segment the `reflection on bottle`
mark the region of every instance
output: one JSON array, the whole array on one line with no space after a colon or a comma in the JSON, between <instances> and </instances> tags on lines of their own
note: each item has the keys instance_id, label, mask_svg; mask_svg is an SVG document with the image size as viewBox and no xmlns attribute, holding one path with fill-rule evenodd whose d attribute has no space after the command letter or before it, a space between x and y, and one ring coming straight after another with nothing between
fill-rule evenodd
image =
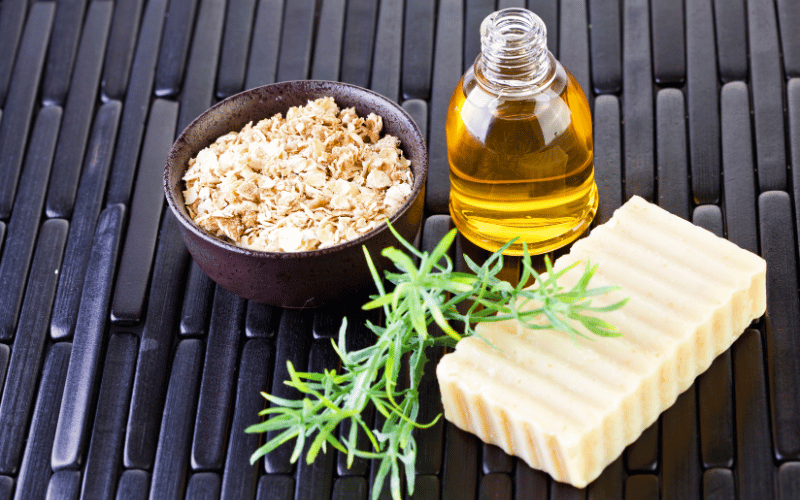
<instances>
[{"instance_id":1,"label":"reflection on bottle","mask_svg":"<svg viewBox=\"0 0 800 500\"><path fill-rule=\"evenodd\" d=\"M513 238L521 238L506 253L510 255L522 255L522 241L527 242L530 253L541 254L568 244L587 229L596 212L598 201L593 166L592 122L588 103L578 83L547 50L545 26L539 17L526 9L512 8L493 13L481 25L482 52L457 85L451 98L446 127L451 186L450 211L456 227L469 239L483 248L494 251Z\"/></svg>"}]
</instances>

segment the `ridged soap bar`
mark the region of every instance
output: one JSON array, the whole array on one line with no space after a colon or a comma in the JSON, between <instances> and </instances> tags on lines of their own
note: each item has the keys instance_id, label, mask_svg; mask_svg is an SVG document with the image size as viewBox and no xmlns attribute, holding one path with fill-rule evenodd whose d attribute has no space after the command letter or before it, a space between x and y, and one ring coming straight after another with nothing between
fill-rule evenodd
<instances>
[{"instance_id":1,"label":"ridged soap bar","mask_svg":"<svg viewBox=\"0 0 800 500\"><path fill-rule=\"evenodd\" d=\"M620 309L601 316L617 327L623 336L615 338L573 338L560 331L525 329L517 320L480 324L477 330L491 345L475 335L460 341L454 352L444 356L436 370L447 420L550 474L556 480L584 488L692 384L694 378L708 368L715 357L727 349L751 322L764 314L766 307L765 260L636 196L619 208L610 220L573 245L569 253L556 260L555 271L579 261L578 266L559 278L559 284L568 290L578 281L587 262L599 266L589 286L619 285L620 290L594 300L595 305L611 304L627 296L630 301Z\"/></svg>"}]
</instances>

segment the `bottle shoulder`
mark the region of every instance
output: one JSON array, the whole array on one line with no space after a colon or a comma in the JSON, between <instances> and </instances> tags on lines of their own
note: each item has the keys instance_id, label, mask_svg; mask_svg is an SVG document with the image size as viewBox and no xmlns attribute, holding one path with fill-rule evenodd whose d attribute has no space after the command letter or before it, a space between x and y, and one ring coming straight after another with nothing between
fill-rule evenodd
<instances>
[{"instance_id":1,"label":"bottle shoulder","mask_svg":"<svg viewBox=\"0 0 800 500\"><path fill-rule=\"evenodd\" d=\"M450 112L465 108L475 112L480 111L498 116L514 115L521 117L531 117L545 114L566 105L570 109L577 106L583 108L588 112L588 103L578 82L558 61L554 59L553 70L545 85L537 86L525 92L507 92L502 88L497 88L483 78L478 64L480 57L464 74L454 90Z\"/></svg>"},{"instance_id":2,"label":"bottle shoulder","mask_svg":"<svg viewBox=\"0 0 800 500\"><path fill-rule=\"evenodd\" d=\"M547 145L563 134L574 125L590 135L592 126L590 109L579 84L559 63L556 72L548 87L522 95L518 94L506 95L487 89L481 82L473 67L466 72L454 90L448 112L447 121L449 130L463 130L480 141L490 141L490 137L495 134L507 134L518 128L529 130L529 136L538 138L535 142Z\"/></svg>"}]
</instances>

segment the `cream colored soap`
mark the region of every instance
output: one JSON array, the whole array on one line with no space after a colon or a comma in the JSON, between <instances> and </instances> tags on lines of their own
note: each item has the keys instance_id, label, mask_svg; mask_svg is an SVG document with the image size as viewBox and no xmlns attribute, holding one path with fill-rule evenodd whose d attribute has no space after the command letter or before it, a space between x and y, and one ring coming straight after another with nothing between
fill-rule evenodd
<instances>
[{"instance_id":1,"label":"cream colored soap","mask_svg":"<svg viewBox=\"0 0 800 500\"><path fill-rule=\"evenodd\" d=\"M530 466L548 472L554 479L584 488L690 386L697 375L707 369L715 357L727 349L751 322L766 310L765 260L636 196L616 211L612 219L572 246L570 253L558 259L554 269L561 269L579 260L582 264L558 279L562 286L569 289L578 281L587 260L599 267L589 286L618 285L622 290L595 300L594 304L611 304L626 296L630 300L622 309L602 315L624 334L617 338L572 339L567 333L548 330L528 330L515 321L480 324L477 331L495 347L474 336L461 341L454 352L443 357L437 369L446 418L458 426L526 461Z\"/></svg>"}]
</instances>

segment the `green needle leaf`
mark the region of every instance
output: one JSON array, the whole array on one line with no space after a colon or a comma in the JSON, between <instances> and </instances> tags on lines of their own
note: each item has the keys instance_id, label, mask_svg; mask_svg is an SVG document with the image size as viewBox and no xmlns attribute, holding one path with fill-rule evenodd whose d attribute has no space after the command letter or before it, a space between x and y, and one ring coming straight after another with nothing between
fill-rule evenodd
<instances>
[{"instance_id":1,"label":"green needle leaf","mask_svg":"<svg viewBox=\"0 0 800 500\"><path fill-rule=\"evenodd\" d=\"M362 308L366 310L383 308L383 324L365 323L375 337L374 345L350 353L346 348L346 318L331 346L343 363L339 371L299 372L287 361L289 380L283 382L303 394L302 399L292 400L261 393L271 405L258 414L267 419L246 428L247 433L279 432L251 454L251 464L287 441L296 439L290 461L295 462L305 453L305 460L311 464L329 445L347 456L348 468L356 457L378 461L371 497L376 500L387 478L393 500L402 500L402 474L410 496L415 489L414 472L417 449L413 430L435 426L442 414L427 423L417 422L420 409L419 392L428 359L426 348L454 347L461 338L476 334L476 323L515 319L530 329L554 329L562 331L573 338L589 336L612 337L621 335L613 325L599 316L623 307L627 299L604 305L593 305L591 301L619 289L611 286L589 287L598 266L587 264L575 285L567 291L557 281L578 266L577 262L555 271L549 258L545 257L546 279L534 269L527 247L523 244L522 270L520 283L516 287L496 277L503 268L503 252L513 241L494 253L480 266L466 256L465 261L472 273L455 272L448 253L457 234L456 229L448 232L430 253L419 251L388 225L404 250L388 247L381 254L393 262L399 272L385 272L385 280L393 285L389 294L368 252L364 248L365 258L378 292ZM373 429L361 416L370 405L384 417L382 429ZM337 429L342 422L349 423L349 430L339 436ZM368 442L367 449L358 448L362 432ZM535 278L535 286L524 288L530 277ZM459 304L468 305L466 313L459 312Z\"/></svg>"}]
</instances>

